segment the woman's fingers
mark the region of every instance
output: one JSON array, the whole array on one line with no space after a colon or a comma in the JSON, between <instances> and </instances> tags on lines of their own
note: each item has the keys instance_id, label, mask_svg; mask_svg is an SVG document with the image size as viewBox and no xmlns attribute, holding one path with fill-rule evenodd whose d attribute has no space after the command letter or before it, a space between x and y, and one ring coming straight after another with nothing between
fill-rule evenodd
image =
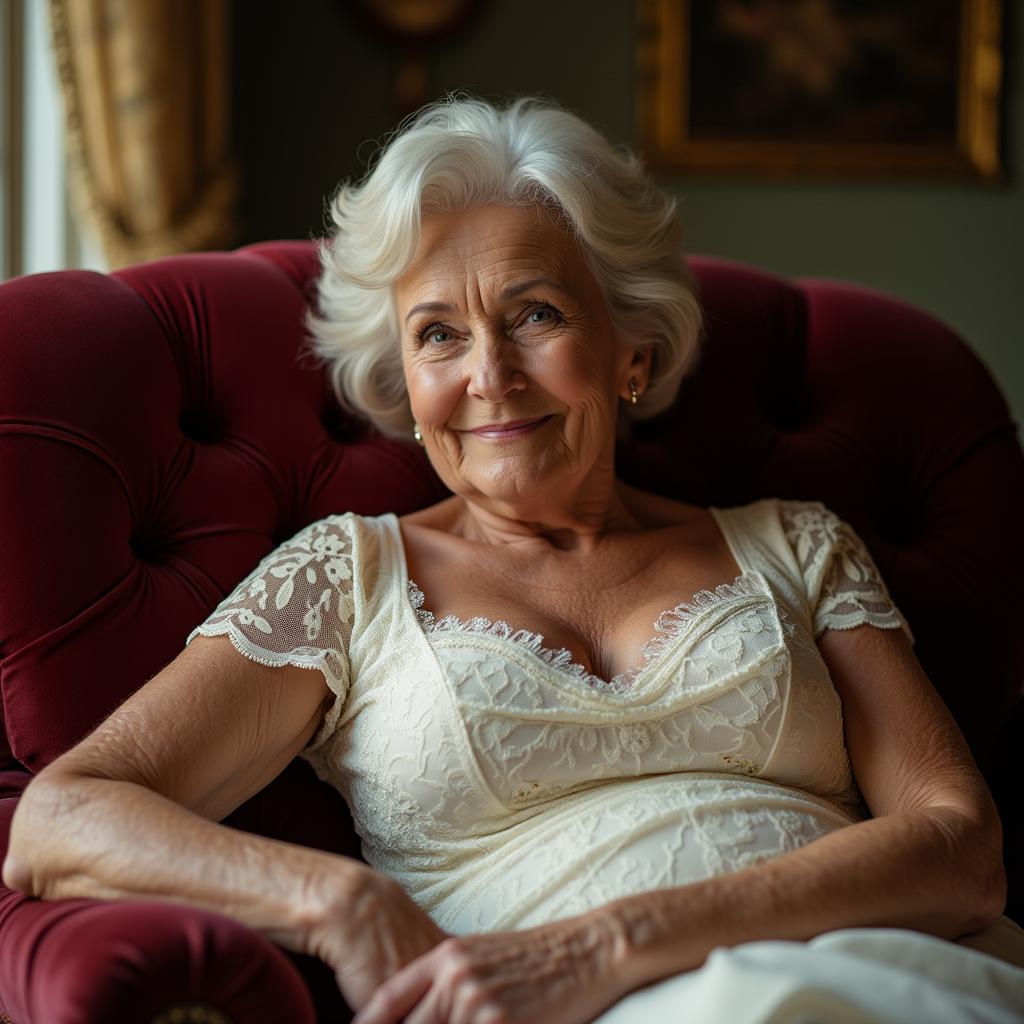
<instances>
[{"instance_id":1,"label":"woman's fingers","mask_svg":"<svg viewBox=\"0 0 1024 1024\"><path fill-rule=\"evenodd\" d=\"M434 970L433 955L428 953L411 962L391 976L388 980L378 987L369 1000L352 1020L351 1024L400 1024L431 988Z\"/></svg>"},{"instance_id":2,"label":"woman's fingers","mask_svg":"<svg viewBox=\"0 0 1024 1024\"><path fill-rule=\"evenodd\" d=\"M448 937L393 879L368 869L359 879L360 884L351 886L329 907L315 933L316 944L311 947L318 957L333 968L338 987L349 1006L355 1011L364 1012L379 989L389 992L384 986L404 968L432 950Z\"/></svg>"},{"instance_id":3,"label":"woman's fingers","mask_svg":"<svg viewBox=\"0 0 1024 1024\"><path fill-rule=\"evenodd\" d=\"M407 1024L506 1024L511 1018L509 1011L494 1001L489 969L474 952L473 939L450 937L447 941L404 970L409 971L415 966L419 997L408 1016L395 1018ZM410 988L417 983L409 980Z\"/></svg>"}]
</instances>

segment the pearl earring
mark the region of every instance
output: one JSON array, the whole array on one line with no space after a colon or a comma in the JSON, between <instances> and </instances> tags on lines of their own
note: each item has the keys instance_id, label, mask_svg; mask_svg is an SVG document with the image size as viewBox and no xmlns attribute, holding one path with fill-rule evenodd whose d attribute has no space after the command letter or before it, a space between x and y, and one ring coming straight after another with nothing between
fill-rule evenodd
<instances>
[{"instance_id":1,"label":"pearl earring","mask_svg":"<svg viewBox=\"0 0 1024 1024\"><path fill-rule=\"evenodd\" d=\"M417 423L414 426L413 435L416 442L421 446L425 446L424 438Z\"/></svg>"},{"instance_id":2,"label":"pearl earring","mask_svg":"<svg viewBox=\"0 0 1024 1024\"><path fill-rule=\"evenodd\" d=\"M630 392L630 398L631 404L635 406L637 404L638 398L637 382L636 378L630 378L628 384Z\"/></svg>"}]
</instances>

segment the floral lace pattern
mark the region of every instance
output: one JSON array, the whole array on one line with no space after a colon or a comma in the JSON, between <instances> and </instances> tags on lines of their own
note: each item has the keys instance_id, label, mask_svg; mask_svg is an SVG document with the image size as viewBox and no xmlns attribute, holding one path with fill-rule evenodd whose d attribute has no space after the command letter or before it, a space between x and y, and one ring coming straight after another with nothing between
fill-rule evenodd
<instances>
[{"instance_id":1,"label":"floral lace pattern","mask_svg":"<svg viewBox=\"0 0 1024 1024\"><path fill-rule=\"evenodd\" d=\"M349 684L348 644L353 622L353 594L352 547L348 516L331 516L306 526L260 561L256 567L232 589L203 622L190 633L185 642L186 646L197 636L227 636L238 651L255 662L272 667L288 665L321 669L331 689L343 699ZM326 738L331 721L325 721L313 745ZM329 715L336 722L341 703L338 699Z\"/></svg>"},{"instance_id":2,"label":"floral lace pattern","mask_svg":"<svg viewBox=\"0 0 1024 1024\"><path fill-rule=\"evenodd\" d=\"M558 667L542 663L549 671L539 673L537 661L496 634L477 634L457 630L432 634L431 641L459 707L480 772L494 796L509 808L535 805L602 780L636 777L658 772L713 771L746 776L759 774L770 762L789 684L790 662L769 597L758 593L735 605L720 601L705 631L685 636L675 654L653 664L636 691L609 704L607 696L576 685Z\"/></svg>"},{"instance_id":3,"label":"floral lace pattern","mask_svg":"<svg viewBox=\"0 0 1024 1024\"><path fill-rule=\"evenodd\" d=\"M641 649L643 664L625 670L608 680L589 672L585 666L575 661L569 648L547 648L542 634L524 630L515 630L504 620L493 621L480 615L465 621L454 615L447 615L438 620L430 610L424 608L425 594L412 578L407 581L408 597L424 633L463 632L496 636L525 648L552 667L597 689L620 693L627 692L640 674L652 664L707 610L729 600L761 592L752 574L744 572L730 583L719 584L715 588L698 591L690 599L660 613L653 625L654 633Z\"/></svg>"},{"instance_id":4,"label":"floral lace pattern","mask_svg":"<svg viewBox=\"0 0 1024 1024\"><path fill-rule=\"evenodd\" d=\"M528 927L587 912L631 893L665 889L693 880L738 871L800 847L851 823L851 819L825 802L748 778L721 778L690 771L684 777L654 776L633 784L615 783L568 798L562 810L553 805L544 825L513 846L490 845L472 885L453 890L443 900L442 926L456 934Z\"/></svg>"},{"instance_id":5,"label":"floral lace pattern","mask_svg":"<svg viewBox=\"0 0 1024 1024\"><path fill-rule=\"evenodd\" d=\"M780 521L805 578L819 581L814 593L808 594L814 613L814 639L827 628L848 629L867 622L879 628L903 628L913 645L915 639L908 623L896 607L876 565L865 544L850 525L820 501L779 500L778 504Z\"/></svg>"}]
</instances>

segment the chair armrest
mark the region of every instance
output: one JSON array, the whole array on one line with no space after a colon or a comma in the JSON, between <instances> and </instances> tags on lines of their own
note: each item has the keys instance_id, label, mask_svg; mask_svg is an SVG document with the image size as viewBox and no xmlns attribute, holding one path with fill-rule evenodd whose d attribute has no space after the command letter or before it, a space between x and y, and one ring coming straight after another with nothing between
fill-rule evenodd
<instances>
[{"instance_id":1,"label":"chair armrest","mask_svg":"<svg viewBox=\"0 0 1024 1024\"><path fill-rule=\"evenodd\" d=\"M194 1003L208 1008L204 1020L236 1024L289 1021L316 1024L312 1000L302 978L281 950L255 931L227 917L196 908L155 901L36 900L4 890L5 903L13 898L17 906L4 908L0 944L0 1010L16 1024L92 1024L97 1021L155 1021L175 1008Z\"/></svg>"},{"instance_id":2,"label":"chair armrest","mask_svg":"<svg viewBox=\"0 0 1024 1024\"><path fill-rule=\"evenodd\" d=\"M285 952L254 930L226 916L190 906L155 900L107 901L83 899L40 901L0 885L0 1013L16 1024L93 1024L96 1020L153 1022L180 1018L169 1011L192 1004L207 1008L202 1019L219 1024L277 1024L281 1021L314 1024L317 1019L309 989ZM0 803L0 858L6 851L11 820L21 787L5 785ZM185 1013L180 1020L201 1019Z\"/></svg>"}]
</instances>

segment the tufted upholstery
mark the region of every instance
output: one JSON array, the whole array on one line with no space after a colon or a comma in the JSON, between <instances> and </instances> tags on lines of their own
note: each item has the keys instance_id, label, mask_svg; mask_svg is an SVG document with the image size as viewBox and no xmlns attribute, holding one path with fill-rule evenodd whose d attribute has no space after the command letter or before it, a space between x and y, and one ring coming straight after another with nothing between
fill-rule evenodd
<instances>
[{"instance_id":1,"label":"tufted upholstery","mask_svg":"<svg viewBox=\"0 0 1024 1024\"><path fill-rule=\"evenodd\" d=\"M178 654L189 631L260 558L302 526L335 511L405 512L446 496L417 445L386 440L339 411L321 367L303 347L301 319L316 266L310 242L272 242L225 253L184 255L105 274L72 271L18 278L0 286L0 664L4 730L0 732L0 855L18 794L31 776L97 725L117 704ZM1024 590L1017 583L1024 565L1024 456L1004 400L982 363L956 335L929 315L879 292L841 282L783 279L738 263L693 256L708 327L702 362L669 413L639 427L620 460L621 475L632 484L699 504L734 505L770 495L822 500L858 529L917 637L916 653L963 729L1004 810L1012 891L1008 915L1021 919L1020 823L1008 814L1014 748L1024 737L1020 698L1024 669ZM236 1021L346 1019L329 971L314 959L288 954L230 919L170 904L35 901L0 888L0 1011L18 1024L153 1018L175 1003L206 1002ZM345 803L299 760L226 821L231 826L358 856Z\"/></svg>"}]
</instances>

